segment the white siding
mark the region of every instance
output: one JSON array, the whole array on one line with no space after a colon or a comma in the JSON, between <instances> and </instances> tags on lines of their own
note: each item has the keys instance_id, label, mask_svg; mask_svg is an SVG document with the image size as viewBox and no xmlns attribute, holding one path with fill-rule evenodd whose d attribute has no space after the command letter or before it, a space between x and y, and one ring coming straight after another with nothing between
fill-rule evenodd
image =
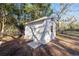
<instances>
[{"instance_id":1,"label":"white siding","mask_svg":"<svg viewBox=\"0 0 79 59\"><path fill-rule=\"evenodd\" d=\"M48 19L48 20L44 20L44 22L40 22L40 23L35 24L34 23L30 25L30 24L25 27L25 40L27 37L28 39L33 39L33 42L29 43L28 45L29 45L34 48L38 47L40 44L38 44L38 42L42 44L45 44L47 43L56 37L56 32L55 32L55 23L53 22L53 24L52 24L51 19ZM53 33L51 33L51 25L53 25ZM30 29L31 26L32 30ZM32 30L34 30L32 31ZM38 39L38 41L37 40ZM36 37L35 36L36 36Z\"/></svg>"}]
</instances>

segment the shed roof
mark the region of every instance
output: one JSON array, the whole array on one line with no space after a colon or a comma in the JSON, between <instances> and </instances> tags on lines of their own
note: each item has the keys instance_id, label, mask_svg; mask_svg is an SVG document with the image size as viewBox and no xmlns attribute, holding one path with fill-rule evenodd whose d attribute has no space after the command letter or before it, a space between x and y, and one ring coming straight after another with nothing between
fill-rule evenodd
<instances>
[{"instance_id":1,"label":"shed roof","mask_svg":"<svg viewBox=\"0 0 79 59\"><path fill-rule=\"evenodd\" d=\"M47 19L48 17L45 16L45 17L40 18L33 21L27 22L26 25L34 23L41 22Z\"/></svg>"}]
</instances>

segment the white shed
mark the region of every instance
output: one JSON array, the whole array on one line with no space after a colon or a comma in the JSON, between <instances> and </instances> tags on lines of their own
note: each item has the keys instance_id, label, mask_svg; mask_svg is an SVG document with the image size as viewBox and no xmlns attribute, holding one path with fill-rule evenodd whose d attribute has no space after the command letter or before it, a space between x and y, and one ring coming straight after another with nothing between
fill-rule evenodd
<instances>
[{"instance_id":1,"label":"white shed","mask_svg":"<svg viewBox=\"0 0 79 59\"><path fill-rule=\"evenodd\" d=\"M41 18L36 20L26 23L25 32L25 37L24 35L25 40L26 38L34 40L31 42L27 44L33 48L36 48L40 46L42 44L47 44L49 41L54 40L55 40L56 34L56 28L55 30L56 26L54 20L51 20L54 18L47 17L43 17Z\"/></svg>"}]
</instances>

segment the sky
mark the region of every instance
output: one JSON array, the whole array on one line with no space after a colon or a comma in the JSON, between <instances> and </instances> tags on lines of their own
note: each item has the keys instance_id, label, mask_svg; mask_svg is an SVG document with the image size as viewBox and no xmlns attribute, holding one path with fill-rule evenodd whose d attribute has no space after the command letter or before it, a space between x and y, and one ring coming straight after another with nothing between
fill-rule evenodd
<instances>
[{"instance_id":1,"label":"sky","mask_svg":"<svg viewBox=\"0 0 79 59\"><path fill-rule=\"evenodd\" d=\"M71 4L71 7L70 5L69 10L66 15L62 16L66 19L67 17L74 16L75 16L79 22L79 3L74 3L76 4ZM58 3L53 3L51 7L53 10L54 11L56 12L60 10L60 4Z\"/></svg>"}]
</instances>

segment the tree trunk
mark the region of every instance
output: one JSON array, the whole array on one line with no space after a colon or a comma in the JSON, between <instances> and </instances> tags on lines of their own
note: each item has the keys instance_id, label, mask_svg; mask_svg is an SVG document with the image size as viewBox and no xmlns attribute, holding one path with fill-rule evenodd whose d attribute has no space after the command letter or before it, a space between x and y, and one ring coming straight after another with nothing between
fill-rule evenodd
<instances>
[{"instance_id":1,"label":"tree trunk","mask_svg":"<svg viewBox=\"0 0 79 59\"><path fill-rule=\"evenodd\" d=\"M5 26L4 21L4 17L1 25L2 26L1 29L1 35L3 36Z\"/></svg>"},{"instance_id":2,"label":"tree trunk","mask_svg":"<svg viewBox=\"0 0 79 59\"><path fill-rule=\"evenodd\" d=\"M2 26L1 33L4 33L4 26L5 28L4 23L3 21Z\"/></svg>"}]
</instances>

